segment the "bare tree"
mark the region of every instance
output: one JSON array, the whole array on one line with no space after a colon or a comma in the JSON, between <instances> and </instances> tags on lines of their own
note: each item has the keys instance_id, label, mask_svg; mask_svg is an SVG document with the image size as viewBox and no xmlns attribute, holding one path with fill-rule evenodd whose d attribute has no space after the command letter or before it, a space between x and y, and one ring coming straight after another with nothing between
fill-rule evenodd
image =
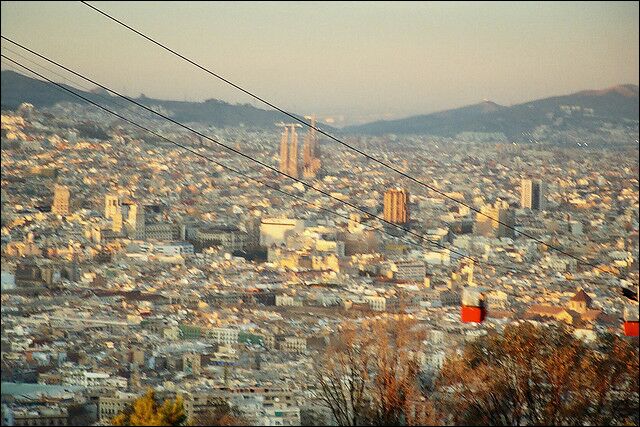
<instances>
[{"instance_id":1,"label":"bare tree","mask_svg":"<svg viewBox=\"0 0 640 427\"><path fill-rule=\"evenodd\" d=\"M423 394L420 385L420 346L423 336L417 331L415 322L403 317L397 320L366 322L358 326L351 325L346 327L330 346L323 360L319 361L318 372L319 395L321 400L331 411L337 423L342 426L369 425L421 425L429 423L431 413L429 403Z\"/></svg>"},{"instance_id":2,"label":"bare tree","mask_svg":"<svg viewBox=\"0 0 640 427\"><path fill-rule=\"evenodd\" d=\"M445 421L462 425L531 425L638 424L638 348L618 338L610 338L600 341L599 347L589 347L564 329L556 327L536 327L529 323L517 326L509 326L502 335L492 333L466 346L463 356L448 359L441 373L438 385L440 409L446 416Z\"/></svg>"},{"instance_id":3,"label":"bare tree","mask_svg":"<svg viewBox=\"0 0 640 427\"><path fill-rule=\"evenodd\" d=\"M221 400L218 404L212 406L206 410L199 413L190 421L190 425L224 426L243 426L248 425L247 420L243 418L241 413L234 408L232 408L225 400Z\"/></svg>"},{"instance_id":4,"label":"bare tree","mask_svg":"<svg viewBox=\"0 0 640 427\"><path fill-rule=\"evenodd\" d=\"M371 394L374 411L372 422L377 425L423 425L428 419L428 411L420 385L420 346L424 337L416 328L415 322L403 317L398 320L374 323L371 327L373 334L376 338L372 347L375 361Z\"/></svg>"},{"instance_id":5,"label":"bare tree","mask_svg":"<svg viewBox=\"0 0 640 427\"><path fill-rule=\"evenodd\" d=\"M328 348L324 362L316 371L319 388L319 396L322 402L329 408L339 426L358 426L365 420L368 409L368 402L365 393L369 377L371 361L367 347L371 344L370 336L362 336L357 329L350 327L345 327L340 335Z\"/></svg>"}]
</instances>

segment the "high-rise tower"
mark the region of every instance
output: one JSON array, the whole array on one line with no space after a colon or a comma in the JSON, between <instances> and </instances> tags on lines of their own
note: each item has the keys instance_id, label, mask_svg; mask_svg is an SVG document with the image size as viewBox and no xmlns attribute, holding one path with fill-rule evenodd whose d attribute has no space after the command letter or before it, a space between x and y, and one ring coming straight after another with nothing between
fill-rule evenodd
<instances>
[{"instance_id":1,"label":"high-rise tower","mask_svg":"<svg viewBox=\"0 0 640 427\"><path fill-rule=\"evenodd\" d=\"M521 207L524 209L541 210L545 210L545 187L542 181L535 181L528 179L523 179L521 186Z\"/></svg>"},{"instance_id":2,"label":"high-rise tower","mask_svg":"<svg viewBox=\"0 0 640 427\"><path fill-rule=\"evenodd\" d=\"M120 206L120 202L118 194L109 194L111 193L105 195L105 212L104 214L105 218L110 219L114 218L118 214Z\"/></svg>"},{"instance_id":3,"label":"high-rise tower","mask_svg":"<svg viewBox=\"0 0 640 427\"><path fill-rule=\"evenodd\" d=\"M305 136L303 151L303 176L306 178L315 178L317 175L321 167L321 161L319 157L319 148L317 138L317 134L315 129L316 125L316 119L314 115L310 117L312 127L308 131Z\"/></svg>"},{"instance_id":4,"label":"high-rise tower","mask_svg":"<svg viewBox=\"0 0 640 427\"><path fill-rule=\"evenodd\" d=\"M288 173L289 169L289 144L288 142L289 138L288 133L289 127L285 126L281 137L280 146L280 171L284 173Z\"/></svg>"},{"instance_id":5,"label":"high-rise tower","mask_svg":"<svg viewBox=\"0 0 640 427\"><path fill-rule=\"evenodd\" d=\"M55 214L62 215L68 215L70 212L70 191L67 186L56 185L54 190L54 194L51 212Z\"/></svg>"},{"instance_id":6,"label":"high-rise tower","mask_svg":"<svg viewBox=\"0 0 640 427\"><path fill-rule=\"evenodd\" d=\"M289 161L289 174L297 179L299 175L298 160L298 138L295 125L291 125L290 136Z\"/></svg>"},{"instance_id":7,"label":"high-rise tower","mask_svg":"<svg viewBox=\"0 0 640 427\"><path fill-rule=\"evenodd\" d=\"M515 235L513 229L515 225L515 218L513 213L506 201L498 200L492 205L486 205L480 208L480 212L476 217L475 230L476 234L488 237L500 238L505 237L513 238Z\"/></svg>"},{"instance_id":8,"label":"high-rise tower","mask_svg":"<svg viewBox=\"0 0 640 427\"><path fill-rule=\"evenodd\" d=\"M128 237L140 240L144 240L145 236L145 211L143 206L134 202L128 201L122 203L121 210L122 218L125 224Z\"/></svg>"},{"instance_id":9,"label":"high-rise tower","mask_svg":"<svg viewBox=\"0 0 640 427\"><path fill-rule=\"evenodd\" d=\"M409 206L409 192L404 189L396 188L387 190L384 195L384 219L395 224L404 224L410 221Z\"/></svg>"},{"instance_id":10,"label":"high-rise tower","mask_svg":"<svg viewBox=\"0 0 640 427\"><path fill-rule=\"evenodd\" d=\"M284 125L284 129L281 137L280 146L280 171L296 178L299 178L298 157L298 138L296 130L297 124Z\"/></svg>"},{"instance_id":11,"label":"high-rise tower","mask_svg":"<svg viewBox=\"0 0 640 427\"><path fill-rule=\"evenodd\" d=\"M109 193L105 195L105 211L104 215L106 219L112 219L112 230L119 233L124 232L131 238L141 240L145 239L146 234L145 219L145 210L144 206L134 201L127 199L122 200L120 194L116 193Z\"/></svg>"}]
</instances>

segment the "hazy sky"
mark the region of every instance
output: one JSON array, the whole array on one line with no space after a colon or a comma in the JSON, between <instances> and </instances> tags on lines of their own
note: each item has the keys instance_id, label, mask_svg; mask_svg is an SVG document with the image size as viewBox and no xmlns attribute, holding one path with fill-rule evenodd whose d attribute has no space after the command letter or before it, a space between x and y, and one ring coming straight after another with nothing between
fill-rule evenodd
<instances>
[{"instance_id":1,"label":"hazy sky","mask_svg":"<svg viewBox=\"0 0 640 427\"><path fill-rule=\"evenodd\" d=\"M343 116L349 122L426 113L490 99L501 104L511 104L548 96L627 83L639 84L638 2L532 3L411 3L385 2L340 3L112 2L97 2L93 4L232 80L295 112ZM16 40L127 94L181 100L217 98L232 102L250 102L247 97L121 27L78 2L1 2L2 34Z\"/></svg>"}]
</instances>

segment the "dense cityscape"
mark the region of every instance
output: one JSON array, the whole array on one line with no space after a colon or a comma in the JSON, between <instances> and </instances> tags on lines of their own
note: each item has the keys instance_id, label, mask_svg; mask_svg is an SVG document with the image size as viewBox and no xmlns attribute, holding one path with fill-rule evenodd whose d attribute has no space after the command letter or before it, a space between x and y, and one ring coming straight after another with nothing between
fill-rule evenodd
<instances>
[{"instance_id":1,"label":"dense cityscape","mask_svg":"<svg viewBox=\"0 0 640 427\"><path fill-rule=\"evenodd\" d=\"M615 150L464 142L465 150L451 150L451 141L413 136L396 141L359 136L350 142L428 182L447 195L466 202L514 227L508 228L444 197L413 186L396 189L401 180L308 131L298 166L288 173L309 177L314 186L439 244L430 244L374 218L353 212L336 201L279 176L266 176L269 185L306 198L307 204L206 164L202 160L89 109L64 104L44 111L25 104L16 111L2 114L2 287L3 394L38 395L24 382L43 385L47 398L60 401L57 406L42 402L40 416L67 418L69 401L98 405L97 419L107 421L148 386L166 393L183 393L193 412L200 401L222 396L258 424L273 425L280 418L288 425L298 425L305 411L322 412L308 371L345 321L393 318L406 313L426 333L419 350L424 371L434 372L467 341L513 322L560 322L569 325L577 336L589 342L600 332L624 334L622 286L632 289L638 278L638 148ZM282 166L297 150L291 137L275 128L272 132L241 129L202 129L267 163ZM208 153L238 169L261 176L242 161L183 132L165 128L162 134ZM464 289L477 288L486 300L486 320L481 323L461 323L460 307ZM597 267L587 266L520 235L521 231L563 248ZM14 407L14 419L34 413L29 402L29 410ZM359 175L359 186L352 185L352 173ZM473 254L477 264L457 254ZM320 210L319 206L334 210L339 216Z\"/></svg>"},{"instance_id":2,"label":"dense cityscape","mask_svg":"<svg viewBox=\"0 0 640 427\"><path fill-rule=\"evenodd\" d=\"M217 126L197 120L184 125L162 119L176 114L150 101L148 111L98 91L79 91L105 109L79 99L37 105L26 100L13 106L3 99L1 141L2 425L483 425L638 424L639 147L637 118L601 126L593 140L587 132L539 126L535 132L510 135L489 131L465 131L451 135L348 132L328 126L331 121L310 111L297 122L286 116L266 127L247 124ZM592 108L562 104L550 117L557 122L594 117ZM637 114L638 87L629 85L602 92L634 99ZM28 76L15 59L2 64ZM484 101L478 108L496 108Z\"/></svg>"}]
</instances>

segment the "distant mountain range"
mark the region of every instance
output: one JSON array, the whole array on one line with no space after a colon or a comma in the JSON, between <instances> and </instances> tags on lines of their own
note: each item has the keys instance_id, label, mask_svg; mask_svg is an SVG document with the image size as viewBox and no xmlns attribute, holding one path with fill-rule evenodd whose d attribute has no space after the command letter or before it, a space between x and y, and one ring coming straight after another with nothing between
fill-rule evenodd
<instances>
[{"instance_id":1,"label":"distant mountain range","mask_svg":"<svg viewBox=\"0 0 640 427\"><path fill-rule=\"evenodd\" d=\"M254 128L273 128L275 123L287 121L287 118L278 112L257 108L249 104L232 104L213 99L202 102L187 102L152 99L142 95L134 100L158 111L166 112L177 121L203 123L219 127L225 127L238 126L242 124ZM0 96L2 109L14 109L24 102L30 103L37 107L49 107L61 102L83 103L79 99L53 86L47 82L32 78L10 70L3 70L1 74L1 91ZM83 91L63 85L95 102L112 107L122 109L113 102L119 98L110 95L104 90ZM123 100L118 100L120 104L127 103Z\"/></svg>"},{"instance_id":2,"label":"distant mountain range","mask_svg":"<svg viewBox=\"0 0 640 427\"><path fill-rule=\"evenodd\" d=\"M388 121L378 121L362 125L348 127L342 130L351 133L374 134L426 134L442 136L454 136L467 132L501 133L510 138L534 132L542 133L552 131L559 132L575 130L603 132L603 128L618 127L638 130L638 85L622 85L603 90L584 91L569 95L546 98L507 107L488 101L465 107L429 114Z\"/></svg>"},{"instance_id":3,"label":"distant mountain range","mask_svg":"<svg viewBox=\"0 0 640 427\"><path fill-rule=\"evenodd\" d=\"M500 136L509 139L522 139L523 134L534 138L549 139L552 134L557 140L572 135L595 137L604 140L625 135L629 138L637 138L639 109L638 100L638 85L620 85L608 89L583 91L569 95L547 98L510 106L504 106L488 101L477 104L430 114L414 116L399 120L381 121L343 128L342 133L379 135L388 134L418 134L451 137L477 133ZM178 121L197 122L222 127L243 125L254 128L273 128L275 123L281 122L285 119L280 112L261 109L248 104L232 104L213 99L202 102L187 102L152 99L142 95L136 100L148 106L162 109ZM14 109L23 102L28 102L38 107L48 107L60 102L80 102L69 94L63 93L49 84L6 69L2 72L1 87L1 100L2 108ZM96 102L105 103L104 96L113 105L114 98L102 91L80 92Z\"/></svg>"}]
</instances>

